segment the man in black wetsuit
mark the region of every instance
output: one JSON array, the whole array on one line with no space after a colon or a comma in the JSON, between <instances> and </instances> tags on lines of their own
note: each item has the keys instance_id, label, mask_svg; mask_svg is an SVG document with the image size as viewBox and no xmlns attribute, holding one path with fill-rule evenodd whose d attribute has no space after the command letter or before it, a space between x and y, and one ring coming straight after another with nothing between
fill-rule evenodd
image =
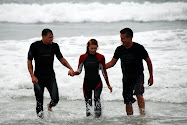
<instances>
[{"instance_id":1,"label":"man in black wetsuit","mask_svg":"<svg viewBox=\"0 0 187 125\"><path fill-rule=\"evenodd\" d=\"M133 111L132 102L133 104L136 100L133 97L133 95L136 95L138 101L138 105L140 110L140 114L143 115L145 114L145 104L143 96L144 90L144 83L143 64L142 60L144 59L146 61L148 68L150 76L149 81L148 79L148 84L150 87L153 83L153 74L152 65L151 61L147 52L143 46L137 43L132 41L133 35L133 31L129 28L125 28L120 31L120 35L122 43L122 45L118 47L117 48L111 61L106 64L106 68L109 68L114 66L120 57L121 62L121 66L123 75L123 94L124 102L126 105L126 109L127 115L133 115Z\"/></svg>"},{"instance_id":2,"label":"man in black wetsuit","mask_svg":"<svg viewBox=\"0 0 187 125\"><path fill-rule=\"evenodd\" d=\"M49 29L44 29L42 32L42 40L38 41L35 42L31 44L28 54L28 60L27 65L28 63L28 69L32 79L32 81L34 84L34 90L37 103L36 108L36 112L38 117L43 118L43 98L44 88L46 87L48 90L50 94L51 100L49 104L47 104L48 110L48 111L52 111L52 107L57 105L55 104L57 104L59 100L59 96L57 84L55 77L55 73L53 68L54 56L55 55L61 63L65 66L70 69L68 73L68 75L74 76L74 72L72 68L66 60L62 55L59 48L58 44L53 42L53 34L51 30ZM33 68L32 61L34 57L35 63L35 70L33 74Z\"/></svg>"}]
</instances>

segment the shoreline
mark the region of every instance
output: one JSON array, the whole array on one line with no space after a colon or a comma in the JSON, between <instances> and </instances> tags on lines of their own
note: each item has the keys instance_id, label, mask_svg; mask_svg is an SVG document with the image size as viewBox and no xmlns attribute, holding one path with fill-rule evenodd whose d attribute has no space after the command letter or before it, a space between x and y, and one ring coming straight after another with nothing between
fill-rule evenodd
<instances>
[{"instance_id":1,"label":"shoreline","mask_svg":"<svg viewBox=\"0 0 187 125\"><path fill-rule=\"evenodd\" d=\"M102 101L102 114L101 118L87 117L85 115L85 104L83 100L72 100L60 99L60 100L56 107L53 108L53 112L49 113L47 110L47 103L50 101L49 98L44 98L44 119L37 119L35 111L35 97L27 97L10 99L1 97L0 100L0 124L6 125L7 124L11 125L12 124L20 124L18 125L26 124L30 125L39 124L52 124L59 125L57 124L67 125L71 125L76 124L80 125L85 124L89 124L116 125L129 124L127 125L142 124L146 124L150 125L157 124L169 125L174 124L180 124L185 125L187 122L187 115L185 111L187 111L187 104L178 104L168 103L154 102L146 101L146 116L140 116L138 110L136 101L133 105L134 109L134 116L127 116L125 112L125 106L122 101Z\"/></svg>"}]
</instances>

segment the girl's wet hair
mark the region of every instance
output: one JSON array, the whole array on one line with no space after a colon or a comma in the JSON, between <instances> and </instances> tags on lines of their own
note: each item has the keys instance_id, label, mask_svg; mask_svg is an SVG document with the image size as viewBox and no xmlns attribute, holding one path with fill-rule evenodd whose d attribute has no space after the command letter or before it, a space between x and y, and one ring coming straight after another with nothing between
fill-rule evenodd
<instances>
[{"instance_id":1,"label":"girl's wet hair","mask_svg":"<svg viewBox=\"0 0 187 125\"><path fill-rule=\"evenodd\" d=\"M97 45L98 47L98 43L96 39L90 39L87 44L87 53L89 53L89 46L92 45Z\"/></svg>"}]
</instances>

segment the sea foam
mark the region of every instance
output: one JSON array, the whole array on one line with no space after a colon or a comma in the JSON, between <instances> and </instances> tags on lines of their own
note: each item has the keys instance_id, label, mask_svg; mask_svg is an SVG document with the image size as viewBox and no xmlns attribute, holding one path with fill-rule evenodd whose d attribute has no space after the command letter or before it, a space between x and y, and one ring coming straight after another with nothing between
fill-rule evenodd
<instances>
[{"instance_id":1,"label":"sea foam","mask_svg":"<svg viewBox=\"0 0 187 125\"><path fill-rule=\"evenodd\" d=\"M149 75L145 61L144 60L145 84L145 92L144 96L146 100L166 102L179 103L187 103L187 80L186 76L187 72L187 35L187 30L179 29L177 30L173 30L151 31L135 33L134 36L133 41L137 42L143 45L147 50L152 61L153 65L154 78L154 82L153 86L149 87L147 83ZM33 85L29 73L27 69L27 54L31 43L37 40L39 40L42 38L32 38L34 39L18 40L6 40L0 41L0 86L0 97L10 97L12 98L26 96L34 96ZM55 38L54 41L59 44L62 54L66 58L75 71L77 69L79 57L81 54L85 53L86 49L86 44L89 39L93 38L97 39L99 43L99 47L98 52L104 55L107 63L111 60L114 52L117 46L121 45L120 38L118 34L113 36L99 36L87 37L83 36L69 37L63 37ZM55 58L54 64L54 68L58 85L60 98L65 98L70 100L84 99L82 90L84 75L84 68L80 75L72 77L68 76L68 69L66 68ZM115 66L107 70L109 78L110 83L113 88L112 94L107 87L106 82L104 81L101 71L100 73L103 83L102 99L111 101L114 100L123 100L122 95L122 74L119 60ZM49 97L47 90L45 90L45 97Z\"/></svg>"},{"instance_id":2,"label":"sea foam","mask_svg":"<svg viewBox=\"0 0 187 125\"><path fill-rule=\"evenodd\" d=\"M145 3L126 2L122 2L118 4L116 3L109 3L105 4L97 2L91 3L69 3L61 3L41 4L43 5L37 4L22 4L14 3L0 4L0 22L4 22L27 23L41 23L64 22L116 22L129 20L134 21L148 22L153 21L166 21L187 20L187 3L183 2L173 2L157 3L143 2Z\"/></svg>"}]
</instances>

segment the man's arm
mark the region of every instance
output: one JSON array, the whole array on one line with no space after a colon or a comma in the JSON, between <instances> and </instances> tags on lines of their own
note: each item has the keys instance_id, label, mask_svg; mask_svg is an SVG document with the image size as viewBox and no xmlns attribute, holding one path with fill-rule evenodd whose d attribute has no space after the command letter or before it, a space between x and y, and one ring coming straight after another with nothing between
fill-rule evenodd
<instances>
[{"instance_id":1,"label":"man's arm","mask_svg":"<svg viewBox=\"0 0 187 125\"><path fill-rule=\"evenodd\" d=\"M106 63L105 67L106 65L106 69L110 68L114 66L118 60L114 58L112 58L112 60L110 62Z\"/></svg>"},{"instance_id":2,"label":"man's arm","mask_svg":"<svg viewBox=\"0 0 187 125\"><path fill-rule=\"evenodd\" d=\"M153 71L151 59L148 57L147 57L145 61L147 62L148 69L149 71L150 77L148 81L148 85L151 86L153 83Z\"/></svg>"},{"instance_id":3,"label":"man's arm","mask_svg":"<svg viewBox=\"0 0 187 125\"><path fill-rule=\"evenodd\" d=\"M70 69L68 73L68 75L73 76L74 76L74 72L72 68L65 58L63 57L58 60L63 64L63 65L69 69Z\"/></svg>"},{"instance_id":4,"label":"man's arm","mask_svg":"<svg viewBox=\"0 0 187 125\"><path fill-rule=\"evenodd\" d=\"M39 82L38 81L38 80L33 73L33 69L32 60L28 60L27 62L28 68L28 70L32 79L32 81L34 84Z\"/></svg>"}]
</instances>

